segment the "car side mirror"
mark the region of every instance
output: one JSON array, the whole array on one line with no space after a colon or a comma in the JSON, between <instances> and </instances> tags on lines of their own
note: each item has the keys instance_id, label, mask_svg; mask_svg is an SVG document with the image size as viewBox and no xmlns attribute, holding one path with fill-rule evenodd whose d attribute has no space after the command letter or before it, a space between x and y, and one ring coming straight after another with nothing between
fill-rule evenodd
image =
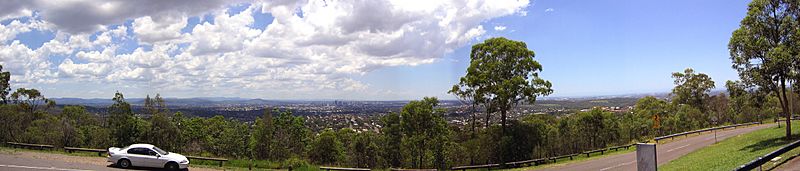
<instances>
[{"instance_id":1,"label":"car side mirror","mask_svg":"<svg viewBox=\"0 0 800 171\"><path fill-rule=\"evenodd\" d=\"M156 154L156 157L159 158L162 156L160 154Z\"/></svg>"}]
</instances>

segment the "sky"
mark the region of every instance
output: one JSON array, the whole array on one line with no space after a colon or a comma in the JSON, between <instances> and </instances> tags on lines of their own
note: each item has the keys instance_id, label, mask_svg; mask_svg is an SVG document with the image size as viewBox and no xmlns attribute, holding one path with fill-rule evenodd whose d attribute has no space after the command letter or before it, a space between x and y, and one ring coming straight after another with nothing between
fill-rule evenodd
<instances>
[{"instance_id":1,"label":"sky","mask_svg":"<svg viewBox=\"0 0 800 171\"><path fill-rule=\"evenodd\" d=\"M746 13L748 0L665 1L605 0L589 1L561 0L459 0L447 1L425 0L274 0L241 1L219 0L200 1L188 0L95 1L87 0L6 0L0 3L0 65L12 74L11 83L13 89L22 87L39 89L47 97L110 98L118 91L129 97L142 97L159 93L165 97L234 97L273 99L412 100L428 96L453 99L447 92L466 72L471 46L491 37L502 37L525 42L543 66L541 77L552 82L555 97L568 97L668 92L674 85L670 74L689 68L709 75L716 83L717 89L724 88L725 81L738 79L736 71L732 69L727 47L730 36Z\"/></svg>"}]
</instances>

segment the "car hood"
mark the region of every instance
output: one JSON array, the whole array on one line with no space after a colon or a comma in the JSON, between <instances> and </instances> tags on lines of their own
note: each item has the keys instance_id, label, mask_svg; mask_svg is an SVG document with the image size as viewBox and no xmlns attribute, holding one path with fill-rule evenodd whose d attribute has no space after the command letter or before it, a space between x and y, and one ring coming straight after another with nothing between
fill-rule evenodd
<instances>
[{"instance_id":1,"label":"car hood","mask_svg":"<svg viewBox=\"0 0 800 171\"><path fill-rule=\"evenodd\" d=\"M177 153L173 153L171 152L167 155L162 155L163 158L167 158L172 160L179 161L179 162L184 160L188 160L185 156Z\"/></svg>"}]
</instances>

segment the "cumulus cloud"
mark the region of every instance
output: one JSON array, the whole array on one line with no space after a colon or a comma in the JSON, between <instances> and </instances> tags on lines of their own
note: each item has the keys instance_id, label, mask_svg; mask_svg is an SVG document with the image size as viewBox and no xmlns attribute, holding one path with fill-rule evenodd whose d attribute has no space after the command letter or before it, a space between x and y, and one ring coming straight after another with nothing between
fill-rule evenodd
<instances>
[{"instance_id":1,"label":"cumulus cloud","mask_svg":"<svg viewBox=\"0 0 800 171\"><path fill-rule=\"evenodd\" d=\"M114 0L110 1L6 1L0 2L0 19L9 18L14 21L0 26L0 44L14 39L16 35L33 30L53 31L56 37L34 50L14 41L0 49L0 63L16 74L14 80L21 83L38 84L57 83L61 81L90 81L97 84L124 85L141 89L157 89L182 92L196 96L200 93L228 93L248 97L276 97L328 98L352 96L353 92L362 93L391 92L377 89L352 78L380 68L396 66L411 66L433 62L450 52L480 38L486 33L483 23L495 18L514 15L524 15L529 0L430 1L426 0L365 0L319 1L288 0L272 1L230 1L222 0L200 1L185 0L167 1L155 0L133 1ZM256 22L253 15L270 14L273 18L265 28L252 28ZM190 17L211 18L195 25L187 21ZM241 88L266 94L229 92ZM18 17L30 17L28 22L18 21ZM495 26L494 30L503 31L505 26ZM235 6L246 8L237 10L228 9ZM139 43L132 46L130 39Z\"/></svg>"}]
</instances>

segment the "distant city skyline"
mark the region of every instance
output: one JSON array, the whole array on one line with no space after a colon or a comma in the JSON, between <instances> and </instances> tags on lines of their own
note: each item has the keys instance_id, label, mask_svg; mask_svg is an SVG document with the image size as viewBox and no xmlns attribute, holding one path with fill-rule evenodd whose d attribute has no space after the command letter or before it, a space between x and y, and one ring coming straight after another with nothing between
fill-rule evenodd
<instances>
[{"instance_id":1,"label":"distant city skyline","mask_svg":"<svg viewBox=\"0 0 800 171\"><path fill-rule=\"evenodd\" d=\"M413 100L428 96L453 99L447 92L465 73L469 60L470 47L488 38L501 36L525 42L543 66L541 77L552 82L554 93L549 97L577 97L655 93L668 93L673 86L671 74L689 68L709 75L716 83L716 90L724 90L725 80L738 80L737 72L731 68L727 45L730 36L746 13L748 0L733 0L644 2L629 0L620 1L488 0L447 2L423 0L327 1L274 1L270 2L213 0L200 3L189 1L0 1L0 65L12 74L12 88L36 88L49 98L93 98L110 99L117 90L127 97L139 98L158 93L167 98L216 97L238 97L250 99Z\"/></svg>"}]
</instances>

